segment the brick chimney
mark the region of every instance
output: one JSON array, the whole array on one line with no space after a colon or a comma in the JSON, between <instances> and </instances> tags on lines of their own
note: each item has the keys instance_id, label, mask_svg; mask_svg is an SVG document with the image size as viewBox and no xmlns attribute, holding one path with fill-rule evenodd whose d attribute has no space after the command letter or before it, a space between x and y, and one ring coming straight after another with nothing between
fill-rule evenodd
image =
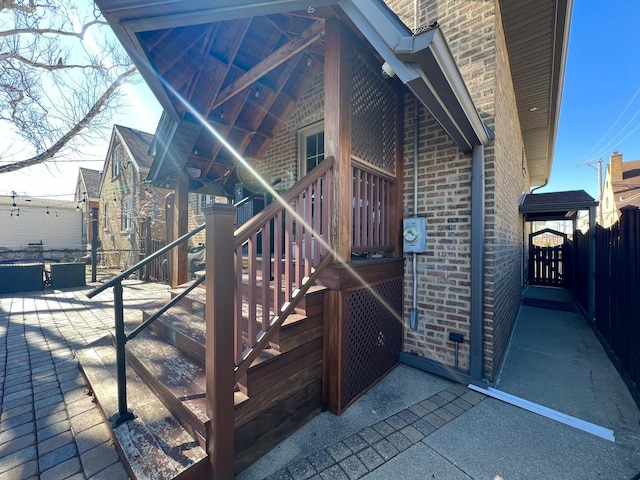
<instances>
[{"instance_id":1,"label":"brick chimney","mask_svg":"<svg viewBox=\"0 0 640 480\"><path fill-rule=\"evenodd\" d=\"M623 180L622 159L622 154L620 154L615 150L610 157L610 176L611 182L615 182Z\"/></svg>"}]
</instances>

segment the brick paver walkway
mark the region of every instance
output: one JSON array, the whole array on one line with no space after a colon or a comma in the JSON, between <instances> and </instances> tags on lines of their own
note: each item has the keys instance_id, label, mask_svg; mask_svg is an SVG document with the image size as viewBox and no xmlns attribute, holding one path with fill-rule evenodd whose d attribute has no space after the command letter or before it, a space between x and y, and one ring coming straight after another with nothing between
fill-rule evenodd
<instances>
[{"instance_id":1,"label":"brick paver walkway","mask_svg":"<svg viewBox=\"0 0 640 480\"><path fill-rule=\"evenodd\" d=\"M113 325L112 295L109 290L90 301L85 295L89 288L64 291L29 292L0 297L0 478L7 480L20 479L97 479L113 480L129 478L112 443L108 427L93 398L74 356L74 351L105 335ZM127 281L124 291L126 307L136 310L144 303L167 296L167 287L159 284L146 284L136 281Z\"/></svg>"},{"instance_id":2,"label":"brick paver walkway","mask_svg":"<svg viewBox=\"0 0 640 480\"><path fill-rule=\"evenodd\" d=\"M310 455L269 476L267 480L353 480L358 479L371 472L400 453L415 445L486 398L483 394L469 390L461 385L456 384L383 420Z\"/></svg>"}]
</instances>

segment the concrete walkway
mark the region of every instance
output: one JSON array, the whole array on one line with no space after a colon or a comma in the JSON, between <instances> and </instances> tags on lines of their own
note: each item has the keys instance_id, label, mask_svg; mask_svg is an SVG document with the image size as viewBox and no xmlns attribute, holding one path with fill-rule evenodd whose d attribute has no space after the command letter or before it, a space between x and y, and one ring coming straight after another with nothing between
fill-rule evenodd
<instances>
[{"instance_id":1,"label":"concrete walkway","mask_svg":"<svg viewBox=\"0 0 640 480\"><path fill-rule=\"evenodd\" d=\"M241 480L273 479L436 478L444 479L631 478L640 471L640 412L588 326L577 313L535 307L522 306L496 388L614 430L616 439L614 443L472 391L463 386L406 366L400 366L340 417L324 412L240 475ZM0 300L0 479L119 479L127 476L111 443L106 423L95 405L72 352L102 336L113 325L111 295L108 291L90 301L85 296L86 289L67 291L31 292ZM133 311L154 300L167 297L167 286L130 281L124 291L127 306ZM564 301L564 291L530 288L526 295L541 300Z\"/></svg>"}]
</instances>

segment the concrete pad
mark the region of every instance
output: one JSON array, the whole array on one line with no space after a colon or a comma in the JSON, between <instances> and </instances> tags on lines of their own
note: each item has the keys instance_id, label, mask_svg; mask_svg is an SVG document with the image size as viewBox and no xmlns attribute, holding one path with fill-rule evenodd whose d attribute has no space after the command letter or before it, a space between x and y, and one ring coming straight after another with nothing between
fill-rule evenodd
<instances>
[{"instance_id":1,"label":"concrete pad","mask_svg":"<svg viewBox=\"0 0 640 480\"><path fill-rule=\"evenodd\" d=\"M394 478L406 480L421 480L427 478L431 479L452 480L468 480L472 478L459 468L427 445L423 443L418 443L404 452L398 455L375 470L362 478L369 480L386 480Z\"/></svg>"},{"instance_id":2,"label":"concrete pad","mask_svg":"<svg viewBox=\"0 0 640 480\"><path fill-rule=\"evenodd\" d=\"M238 480L255 480L262 479L281 469L330 445L386 418L449 387L452 382L405 365L399 365L377 385L355 403L341 417L325 411L313 419L295 433L237 476Z\"/></svg>"},{"instance_id":3,"label":"concrete pad","mask_svg":"<svg viewBox=\"0 0 640 480\"><path fill-rule=\"evenodd\" d=\"M525 291L524 296L527 298L531 298L543 300L548 300L556 302L565 302L572 303L572 298L568 291L564 289L556 287L534 286L528 286Z\"/></svg>"},{"instance_id":4,"label":"concrete pad","mask_svg":"<svg viewBox=\"0 0 640 480\"><path fill-rule=\"evenodd\" d=\"M613 430L616 438L623 440L626 436L635 441L640 439L639 425L640 413L626 387L593 333L580 314L522 307L502 371L497 382L496 388L522 398Z\"/></svg>"},{"instance_id":5,"label":"concrete pad","mask_svg":"<svg viewBox=\"0 0 640 480\"><path fill-rule=\"evenodd\" d=\"M640 471L640 457L637 444L613 443L608 441L488 397L475 407L422 441L474 479L492 479L497 476L506 479L550 478L568 480L579 480L609 478L631 478Z\"/></svg>"}]
</instances>

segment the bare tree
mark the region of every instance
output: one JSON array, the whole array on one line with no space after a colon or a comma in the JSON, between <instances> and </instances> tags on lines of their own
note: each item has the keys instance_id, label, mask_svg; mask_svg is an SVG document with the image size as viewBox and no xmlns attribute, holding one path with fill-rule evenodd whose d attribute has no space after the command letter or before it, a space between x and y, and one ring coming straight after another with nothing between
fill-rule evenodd
<instances>
[{"instance_id":1,"label":"bare tree","mask_svg":"<svg viewBox=\"0 0 640 480\"><path fill-rule=\"evenodd\" d=\"M7 160L0 151L0 173L13 171L55 159L90 142L96 135L107 134L111 129L110 116L119 106L119 88L124 82L133 80L135 68L114 37L108 26L93 3L86 0L0 0L0 131L8 132L30 145L32 150L22 158Z\"/></svg>"}]
</instances>

